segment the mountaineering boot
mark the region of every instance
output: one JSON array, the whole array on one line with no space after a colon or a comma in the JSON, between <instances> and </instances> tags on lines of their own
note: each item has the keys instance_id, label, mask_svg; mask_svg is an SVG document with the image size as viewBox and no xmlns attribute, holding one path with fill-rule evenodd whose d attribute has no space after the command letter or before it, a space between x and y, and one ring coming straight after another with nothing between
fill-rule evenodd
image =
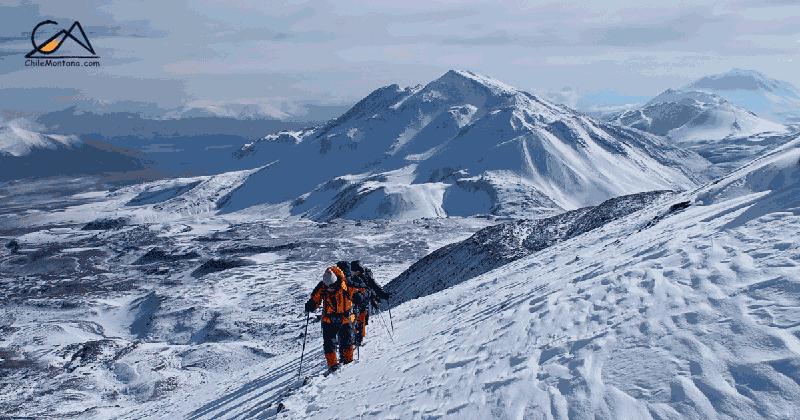
<instances>
[{"instance_id":1,"label":"mountaineering boot","mask_svg":"<svg viewBox=\"0 0 800 420\"><path fill-rule=\"evenodd\" d=\"M335 364L329 367L328 370L324 375L325 376L327 376L338 371L340 369L341 365L338 363Z\"/></svg>"}]
</instances>

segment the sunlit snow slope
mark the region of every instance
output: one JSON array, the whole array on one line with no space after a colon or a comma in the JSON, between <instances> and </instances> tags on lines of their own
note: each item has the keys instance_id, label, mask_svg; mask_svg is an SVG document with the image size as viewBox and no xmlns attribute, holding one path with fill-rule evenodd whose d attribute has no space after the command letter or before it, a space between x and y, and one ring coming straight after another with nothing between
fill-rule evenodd
<instances>
[{"instance_id":1,"label":"sunlit snow slope","mask_svg":"<svg viewBox=\"0 0 800 420\"><path fill-rule=\"evenodd\" d=\"M714 164L711 173L721 175L727 174L757 157L761 156L797 137L797 126L784 125L758 115L711 91L686 89L685 90L668 90L654 98L642 107L624 112L613 119L616 123L666 137L675 143L696 152ZM724 83L725 78L718 80L710 76L698 82L698 89L709 86L710 80L717 80L719 85ZM771 84L763 82L764 86L779 86L778 82ZM759 84L752 80L751 87ZM705 79L708 83L699 83Z\"/></svg>"},{"instance_id":2,"label":"sunlit snow slope","mask_svg":"<svg viewBox=\"0 0 800 420\"><path fill-rule=\"evenodd\" d=\"M328 378L317 378L284 400L284 418L351 418L361 416L388 418L538 418L577 419L794 418L800 410L800 300L800 142L796 141L704 188L665 200L633 215L555 245L443 291L394 307L394 342L376 319L370 344L361 350L361 361ZM672 205L689 200L689 208L668 211Z\"/></svg>"},{"instance_id":3,"label":"sunlit snow slope","mask_svg":"<svg viewBox=\"0 0 800 420\"><path fill-rule=\"evenodd\" d=\"M715 94L701 91L686 91L669 89L651 100L641 108L624 112L616 120L621 124L660 135L667 136L671 139L680 142L689 142L719 140L729 137L741 137L770 132L783 134L788 129L784 126L760 117L745 109L730 102Z\"/></svg>"},{"instance_id":4,"label":"sunlit snow slope","mask_svg":"<svg viewBox=\"0 0 800 420\"><path fill-rule=\"evenodd\" d=\"M412 299L431 294L463 282L565 240L585 233L646 207L656 201L675 194L670 191L653 191L612 198L597 206L587 207L562 213L548 218L530 220L522 219L511 221L482 229L472 236L462 241L454 243L439 249L418 261L383 287L394 296L386 303L393 306Z\"/></svg>"}]
</instances>

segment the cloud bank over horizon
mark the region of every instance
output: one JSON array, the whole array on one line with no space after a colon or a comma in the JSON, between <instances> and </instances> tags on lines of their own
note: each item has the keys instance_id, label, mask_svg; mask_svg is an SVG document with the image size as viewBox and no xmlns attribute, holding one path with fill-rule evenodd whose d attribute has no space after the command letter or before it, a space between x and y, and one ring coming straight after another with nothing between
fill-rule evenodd
<instances>
[{"instance_id":1,"label":"cloud bank over horizon","mask_svg":"<svg viewBox=\"0 0 800 420\"><path fill-rule=\"evenodd\" d=\"M676 6L654 1L611 1L596 5L575 1L501 2L479 0L458 3L409 1L398 4L359 3L355 1L270 3L253 1L227 2L157 2L89 1L80 3L27 1L0 4L4 24L0 39L0 108L31 112L47 108L60 109L82 101L102 104L137 103L165 109L183 106L212 107L224 103L256 104L277 115L299 113L304 105L343 105L352 103L378 87L389 84L413 85L434 79L451 68L462 68L491 76L517 86L581 108L596 99L624 102L654 95L667 88L681 86L701 76L738 67L749 68L800 85L795 56L800 48L800 5L790 1L741 0L722 3L700 2ZM35 24L48 18L65 25L81 20L103 64L97 69L25 68L23 55L31 49L30 32Z\"/></svg>"}]
</instances>

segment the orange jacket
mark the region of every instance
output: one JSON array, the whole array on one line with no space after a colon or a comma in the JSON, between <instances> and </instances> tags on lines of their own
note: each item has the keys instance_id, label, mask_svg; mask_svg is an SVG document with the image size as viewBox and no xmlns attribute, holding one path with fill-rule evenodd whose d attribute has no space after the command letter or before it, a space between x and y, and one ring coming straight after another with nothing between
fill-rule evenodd
<instances>
[{"instance_id":1,"label":"orange jacket","mask_svg":"<svg viewBox=\"0 0 800 420\"><path fill-rule=\"evenodd\" d=\"M338 281L330 288L327 287L320 281L311 294L311 300L314 304L316 310L322 303L323 311L322 322L327 323L341 322L343 324L347 324L354 322L355 318L352 312L352 300L355 289L349 287L346 280L346 277L340 268L336 266L332 266L327 269L330 270L338 277Z\"/></svg>"}]
</instances>

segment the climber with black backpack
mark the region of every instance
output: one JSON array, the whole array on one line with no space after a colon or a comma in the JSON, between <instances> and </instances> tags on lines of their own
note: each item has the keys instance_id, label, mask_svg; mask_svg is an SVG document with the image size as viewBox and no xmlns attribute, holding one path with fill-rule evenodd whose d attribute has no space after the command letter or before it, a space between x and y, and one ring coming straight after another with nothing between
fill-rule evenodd
<instances>
[{"instance_id":1,"label":"climber with black backpack","mask_svg":"<svg viewBox=\"0 0 800 420\"><path fill-rule=\"evenodd\" d=\"M366 334L366 327L369 321L370 306L376 310L381 301L390 298L391 294L384 291L382 287L375 281L372 272L369 268L363 267L359 260L355 260L349 264L352 275L349 277L351 286L354 290L354 305L356 320L354 327L354 342L356 346L362 346L364 343L364 338Z\"/></svg>"}]
</instances>

